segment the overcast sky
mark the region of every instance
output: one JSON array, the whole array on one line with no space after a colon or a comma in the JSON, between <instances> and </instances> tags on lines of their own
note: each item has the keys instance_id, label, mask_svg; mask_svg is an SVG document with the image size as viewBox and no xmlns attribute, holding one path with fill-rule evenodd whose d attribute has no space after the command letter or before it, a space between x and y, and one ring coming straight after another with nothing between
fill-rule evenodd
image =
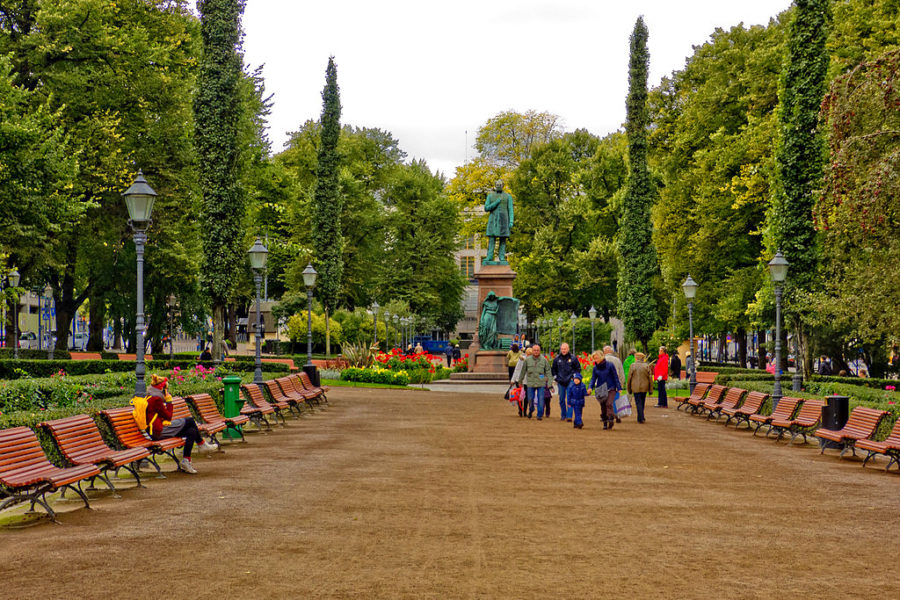
<instances>
[{"instance_id":1,"label":"overcast sky","mask_svg":"<svg viewBox=\"0 0 900 600\"><path fill-rule=\"evenodd\" d=\"M475 154L472 145L477 128L495 114L508 109L548 111L561 116L568 131L583 127L600 136L615 130L623 123L627 77L628 39L636 18L643 13L650 32L651 87L663 76L683 66L693 47L707 41L714 28L764 23L790 6L790 0L645 0L615 1L459 0L455 2L330 0L321 3L284 0L248 0L244 18L246 63L251 66L263 64L267 90L275 95L269 133L275 153L281 150L289 132L320 115L324 73L329 55L335 55L343 109L342 123L390 130L411 158L424 158L433 169L452 177L456 167Z\"/></svg>"}]
</instances>

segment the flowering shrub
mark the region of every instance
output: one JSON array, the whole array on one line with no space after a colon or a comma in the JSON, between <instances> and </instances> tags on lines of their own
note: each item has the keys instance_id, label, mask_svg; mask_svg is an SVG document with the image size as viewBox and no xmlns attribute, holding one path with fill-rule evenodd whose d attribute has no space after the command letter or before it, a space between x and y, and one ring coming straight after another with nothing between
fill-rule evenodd
<instances>
[{"instance_id":1,"label":"flowering shrub","mask_svg":"<svg viewBox=\"0 0 900 600\"><path fill-rule=\"evenodd\" d=\"M364 368L351 367L344 369L341 373L341 380L348 381L404 386L409 385L410 381L410 376L406 371L402 370L393 371L388 369L377 367L362 369Z\"/></svg>"}]
</instances>

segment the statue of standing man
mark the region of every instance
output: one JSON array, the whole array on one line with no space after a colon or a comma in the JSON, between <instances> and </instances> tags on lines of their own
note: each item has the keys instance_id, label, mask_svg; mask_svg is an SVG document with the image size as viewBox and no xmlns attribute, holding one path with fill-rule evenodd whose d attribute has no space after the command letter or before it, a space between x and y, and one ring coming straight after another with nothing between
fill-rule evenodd
<instances>
[{"instance_id":1,"label":"statue of standing man","mask_svg":"<svg viewBox=\"0 0 900 600\"><path fill-rule=\"evenodd\" d=\"M511 195L503 191L503 182L498 180L495 187L495 191L488 194L484 208L489 215L486 234L488 238L488 248L486 257L482 264L508 264L506 257L506 245L513 223L513 201ZM498 257L494 260L495 243L498 237L500 239Z\"/></svg>"}]
</instances>

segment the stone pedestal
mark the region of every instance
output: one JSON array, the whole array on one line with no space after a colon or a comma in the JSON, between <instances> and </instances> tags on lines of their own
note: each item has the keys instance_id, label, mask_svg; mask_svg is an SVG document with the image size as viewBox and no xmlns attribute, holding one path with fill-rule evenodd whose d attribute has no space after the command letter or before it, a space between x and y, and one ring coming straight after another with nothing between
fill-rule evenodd
<instances>
[{"instance_id":1,"label":"stone pedestal","mask_svg":"<svg viewBox=\"0 0 900 600\"><path fill-rule=\"evenodd\" d=\"M493 291L498 297L513 297L513 282L516 277L516 273L512 271L508 264L483 264L474 276L478 283L478 301L479 319L482 305L489 292ZM488 374L507 373L506 357L506 351L498 350L480 350L478 332L477 327L473 343L469 349L469 372Z\"/></svg>"}]
</instances>

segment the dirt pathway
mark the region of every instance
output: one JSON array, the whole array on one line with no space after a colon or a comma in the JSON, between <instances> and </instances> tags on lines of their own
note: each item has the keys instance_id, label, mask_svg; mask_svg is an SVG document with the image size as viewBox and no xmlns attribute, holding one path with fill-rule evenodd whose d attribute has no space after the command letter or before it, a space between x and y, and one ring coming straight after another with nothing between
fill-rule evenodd
<instances>
[{"instance_id":1,"label":"dirt pathway","mask_svg":"<svg viewBox=\"0 0 900 600\"><path fill-rule=\"evenodd\" d=\"M599 408L589 405L582 432L553 418L540 423L518 418L505 401L491 396L350 389L333 390L333 407L213 458L197 460L200 476L173 475L166 480L150 480L148 490L125 490L122 500L98 496L94 511L74 510L61 516L62 525L43 524L21 530L0 531L0 598L42 598L671 598L851 597L900 598L900 581L888 559L900 552L896 534L900 511L900 476L860 468L859 462L819 456L815 448L788 448L682 414L650 408L646 426L627 421L610 432L599 430Z\"/></svg>"}]
</instances>

